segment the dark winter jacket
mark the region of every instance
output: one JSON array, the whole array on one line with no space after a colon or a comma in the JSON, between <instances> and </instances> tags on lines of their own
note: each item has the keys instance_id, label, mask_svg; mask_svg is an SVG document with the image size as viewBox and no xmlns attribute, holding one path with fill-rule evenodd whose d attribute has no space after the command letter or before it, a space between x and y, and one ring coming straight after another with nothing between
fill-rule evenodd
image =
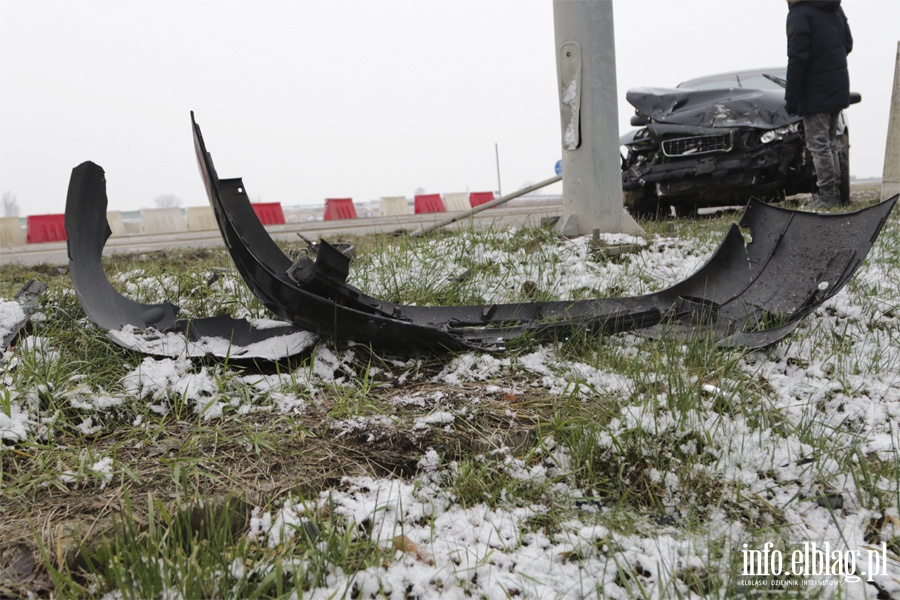
<instances>
[{"instance_id":1,"label":"dark winter jacket","mask_svg":"<svg viewBox=\"0 0 900 600\"><path fill-rule=\"evenodd\" d=\"M789 11L786 24L788 61L785 100L787 112L800 115L841 110L849 106L849 74L847 64L847 55L852 49L853 42L848 22L838 0L789 0Z\"/></svg>"}]
</instances>

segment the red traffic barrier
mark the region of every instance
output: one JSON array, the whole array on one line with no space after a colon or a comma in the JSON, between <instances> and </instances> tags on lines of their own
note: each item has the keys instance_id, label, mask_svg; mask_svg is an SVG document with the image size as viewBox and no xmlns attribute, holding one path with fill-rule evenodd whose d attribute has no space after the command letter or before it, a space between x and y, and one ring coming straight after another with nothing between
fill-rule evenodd
<instances>
[{"instance_id":1,"label":"red traffic barrier","mask_svg":"<svg viewBox=\"0 0 900 600\"><path fill-rule=\"evenodd\" d=\"M325 206L324 220L334 220L353 219L357 218L356 210L351 198L327 198Z\"/></svg>"},{"instance_id":2,"label":"red traffic barrier","mask_svg":"<svg viewBox=\"0 0 900 600\"><path fill-rule=\"evenodd\" d=\"M470 192L470 204L472 208L479 206L495 199L493 192L487 191L489 192Z\"/></svg>"},{"instance_id":3,"label":"red traffic barrier","mask_svg":"<svg viewBox=\"0 0 900 600\"><path fill-rule=\"evenodd\" d=\"M425 194L421 195L416 195L414 199L414 210L415 214L435 213L441 213L445 212L445 206L440 194Z\"/></svg>"},{"instance_id":4,"label":"red traffic barrier","mask_svg":"<svg viewBox=\"0 0 900 600\"><path fill-rule=\"evenodd\" d=\"M64 224L65 214L47 214L45 215L29 215L27 218L27 243L38 243L60 241L66 241L67 237Z\"/></svg>"},{"instance_id":5,"label":"red traffic barrier","mask_svg":"<svg viewBox=\"0 0 900 600\"><path fill-rule=\"evenodd\" d=\"M252 206L258 218L263 225L274 225L285 224L285 219L282 207L279 201L269 203L254 203Z\"/></svg>"}]
</instances>

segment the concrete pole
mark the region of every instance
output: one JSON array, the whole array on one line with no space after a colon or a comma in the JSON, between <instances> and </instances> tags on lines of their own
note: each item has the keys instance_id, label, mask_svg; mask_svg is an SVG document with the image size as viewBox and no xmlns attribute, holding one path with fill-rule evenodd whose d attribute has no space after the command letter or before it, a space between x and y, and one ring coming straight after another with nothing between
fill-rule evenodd
<instances>
[{"instance_id":1,"label":"concrete pole","mask_svg":"<svg viewBox=\"0 0 900 600\"><path fill-rule=\"evenodd\" d=\"M618 115L612 0L553 0L562 137L563 213L556 230L566 235L583 235L598 230L604 233L626 233L643 236L643 231L624 209L619 148Z\"/></svg>"},{"instance_id":2,"label":"concrete pole","mask_svg":"<svg viewBox=\"0 0 900 600\"><path fill-rule=\"evenodd\" d=\"M890 106L888 129L884 161L882 181L882 199L886 199L900 192L900 41L898 45L893 83L893 88Z\"/></svg>"}]
</instances>

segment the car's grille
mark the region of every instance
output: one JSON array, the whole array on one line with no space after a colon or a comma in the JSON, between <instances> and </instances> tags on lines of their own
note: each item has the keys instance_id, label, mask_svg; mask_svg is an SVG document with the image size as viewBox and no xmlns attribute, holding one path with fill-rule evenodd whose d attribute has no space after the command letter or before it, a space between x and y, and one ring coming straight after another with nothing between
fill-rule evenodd
<instances>
[{"instance_id":1,"label":"car's grille","mask_svg":"<svg viewBox=\"0 0 900 600\"><path fill-rule=\"evenodd\" d=\"M671 157L694 155L722 152L729 152L733 147L731 131L722 134L687 137L663 140L662 144L662 148L664 155Z\"/></svg>"}]
</instances>

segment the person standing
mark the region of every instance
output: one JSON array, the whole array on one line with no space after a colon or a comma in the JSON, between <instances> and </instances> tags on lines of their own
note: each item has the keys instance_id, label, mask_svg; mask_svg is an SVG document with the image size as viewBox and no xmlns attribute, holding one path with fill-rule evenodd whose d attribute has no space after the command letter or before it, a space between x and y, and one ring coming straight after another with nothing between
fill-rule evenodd
<instances>
[{"instance_id":1,"label":"person standing","mask_svg":"<svg viewBox=\"0 0 900 600\"><path fill-rule=\"evenodd\" d=\"M816 209L841 206L840 188L842 144L836 133L840 111L849 106L849 74L846 57L852 50L853 42L849 24L841 6L841 0L787 0L789 8L786 24L788 64L786 77L785 110L790 114L801 115L804 128L806 146L812 158L817 178L818 198L811 206Z\"/></svg>"}]
</instances>

